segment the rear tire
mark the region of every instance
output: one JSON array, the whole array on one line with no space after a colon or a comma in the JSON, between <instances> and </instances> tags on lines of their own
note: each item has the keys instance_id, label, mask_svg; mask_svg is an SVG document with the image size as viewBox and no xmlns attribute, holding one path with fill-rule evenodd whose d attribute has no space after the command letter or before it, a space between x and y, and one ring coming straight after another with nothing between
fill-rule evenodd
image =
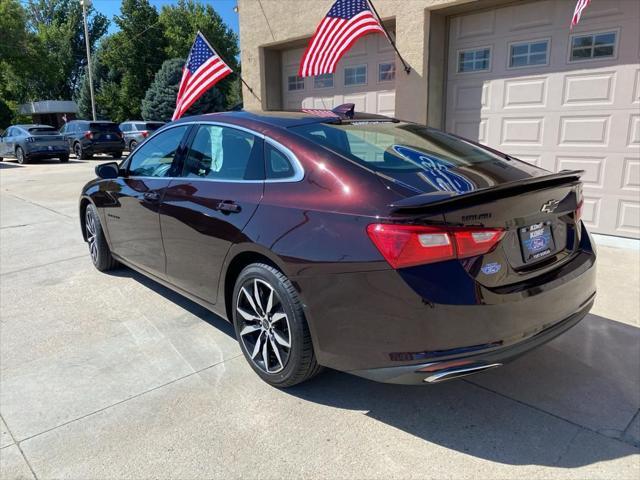
<instances>
[{"instance_id":1,"label":"rear tire","mask_svg":"<svg viewBox=\"0 0 640 480\"><path fill-rule=\"evenodd\" d=\"M233 295L233 321L237 338L244 356L256 373L267 383L277 388L286 388L308 380L320 372L323 368L317 363L310 333L304 314L301 302L291 282L282 272L267 264L255 263L244 268L237 279Z\"/></svg>"},{"instance_id":2,"label":"rear tire","mask_svg":"<svg viewBox=\"0 0 640 480\"><path fill-rule=\"evenodd\" d=\"M89 204L86 209L85 214L85 225L87 241L92 262L98 270L104 272L113 269L119 264L112 256L101 226L100 219L96 208L93 204Z\"/></svg>"},{"instance_id":3,"label":"rear tire","mask_svg":"<svg viewBox=\"0 0 640 480\"><path fill-rule=\"evenodd\" d=\"M91 158L91 156L82 146L80 142L78 142L74 144L74 152L76 156L77 159L81 160L85 160Z\"/></svg>"},{"instance_id":4,"label":"rear tire","mask_svg":"<svg viewBox=\"0 0 640 480\"><path fill-rule=\"evenodd\" d=\"M137 146L138 145L136 141L134 140L132 140L129 145L129 152L131 153Z\"/></svg>"},{"instance_id":5,"label":"rear tire","mask_svg":"<svg viewBox=\"0 0 640 480\"><path fill-rule=\"evenodd\" d=\"M18 146L15 152L18 163L23 164L29 163L29 159L28 158L25 154L22 148Z\"/></svg>"}]
</instances>

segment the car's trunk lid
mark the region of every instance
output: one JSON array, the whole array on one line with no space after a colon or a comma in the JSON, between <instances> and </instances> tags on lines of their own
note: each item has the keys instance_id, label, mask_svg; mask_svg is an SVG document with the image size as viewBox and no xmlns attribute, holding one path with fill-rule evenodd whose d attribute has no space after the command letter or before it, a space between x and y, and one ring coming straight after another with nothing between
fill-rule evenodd
<instances>
[{"instance_id":1,"label":"car's trunk lid","mask_svg":"<svg viewBox=\"0 0 640 480\"><path fill-rule=\"evenodd\" d=\"M493 185L466 191L436 190L399 199L391 204L392 216L401 218L405 221L433 223L439 217L448 228L499 228L505 231L504 237L494 250L484 255L460 260L467 272L481 284L490 287L502 286L520 282L544 273L568 260L577 250L581 233L576 217L582 198L580 178L582 171L564 171L558 173L524 177L516 180L499 182L492 178Z\"/></svg>"}]
</instances>

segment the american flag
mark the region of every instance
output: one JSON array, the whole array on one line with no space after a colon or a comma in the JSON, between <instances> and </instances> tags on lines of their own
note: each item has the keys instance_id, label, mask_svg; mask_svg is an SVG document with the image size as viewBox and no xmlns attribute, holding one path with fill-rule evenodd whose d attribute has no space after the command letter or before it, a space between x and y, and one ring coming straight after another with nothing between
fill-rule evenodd
<instances>
[{"instance_id":1,"label":"american flag","mask_svg":"<svg viewBox=\"0 0 640 480\"><path fill-rule=\"evenodd\" d=\"M575 8L571 22L571 28L572 28L579 23L583 10L589 5L591 0L578 0Z\"/></svg>"},{"instance_id":2,"label":"american flag","mask_svg":"<svg viewBox=\"0 0 640 480\"><path fill-rule=\"evenodd\" d=\"M221 59L210 45L202 34L198 32L183 70L183 75L179 87L176 102L176 107L171 120L179 119L206 91L232 72L231 68Z\"/></svg>"},{"instance_id":3,"label":"american flag","mask_svg":"<svg viewBox=\"0 0 640 480\"><path fill-rule=\"evenodd\" d=\"M367 34L376 32L384 34L384 30L377 19L373 14L366 0L337 0L317 28L301 60L298 76L303 77L330 73L334 73L336 65L344 53L361 37Z\"/></svg>"}]
</instances>

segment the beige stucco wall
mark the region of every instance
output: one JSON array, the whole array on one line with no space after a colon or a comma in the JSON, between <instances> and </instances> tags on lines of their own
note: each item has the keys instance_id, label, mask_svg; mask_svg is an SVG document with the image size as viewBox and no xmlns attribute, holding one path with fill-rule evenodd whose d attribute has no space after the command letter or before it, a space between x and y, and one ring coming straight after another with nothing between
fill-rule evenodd
<instances>
[{"instance_id":1,"label":"beige stucco wall","mask_svg":"<svg viewBox=\"0 0 640 480\"><path fill-rule=\"evenodd\" d=\"M238 0L239 15L242 73L245 79L262 100L262 104L244 87L244 103L246 109L258 109L270 107L274 102L267 102L267 97L277 95L273 86L267 87L265 69L280 69L280 63L273 61L273 57L261 51L261 47L285 47L298 41L300 47L311 37L317 25L330 8L334 0ZM412 67L412 72L408 75L398 67L396 79L396 117L426 124L427 119L429 30L429 10L465 3L474 0L375 0L375 5L383 20L395 20L396 44L404 59Z\"/></svg>"}]
</instances>

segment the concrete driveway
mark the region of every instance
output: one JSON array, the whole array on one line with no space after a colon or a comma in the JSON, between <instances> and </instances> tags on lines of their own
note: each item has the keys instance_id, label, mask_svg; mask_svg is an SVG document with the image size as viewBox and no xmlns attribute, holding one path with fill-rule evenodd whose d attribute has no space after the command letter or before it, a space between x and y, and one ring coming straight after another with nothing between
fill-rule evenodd
<instances>
[{"instance_id":1,"label":"concrete driveway","mask_svg":"<svg viewBox=\"0 0 640 480\"><path fill-rule=\"evenodd\" d=\"M125 268L103 275L93 268L77 222L77 197L82 185L91 178L97 161L72 161L68 164L45 163L20 166L11 161L0 164L0 410L1 417L0 475L3 479L216 478L546 478L640 478L640 258L638 250L600 246L599 297L593 313L565 335L505 367L466 379L428 387L410 387L378 384L329 370L314 381L282 392L261 382L242 357L230 326L210 312Z\"/></svg>"}]
</instances>

